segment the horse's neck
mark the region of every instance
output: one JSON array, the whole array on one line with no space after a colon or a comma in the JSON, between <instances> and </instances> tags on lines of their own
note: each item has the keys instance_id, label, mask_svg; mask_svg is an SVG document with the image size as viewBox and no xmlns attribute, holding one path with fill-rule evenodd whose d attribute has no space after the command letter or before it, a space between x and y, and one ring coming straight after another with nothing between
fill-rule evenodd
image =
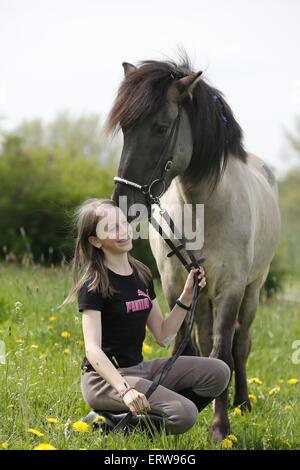
<instances>
[{"instance_id":1,"label":"horse's neck","mask_svg":"<svg viewBox=\"0 0 300 470\"><path fill-rule=\"evenodd\" d=\"M224 200L228 191L228 187L226 187L226 181L228 178L230 173L232 173L232 163L229 158L224 174L218 183L213 192L211 192L211 186L205 181L195 185L191 188L185 188L181 183L179 178L176 186L182 199L183 204L184 203L194 204L198 203L207 205L214 204L214 205Z\"/></svg>"}]
</instances>

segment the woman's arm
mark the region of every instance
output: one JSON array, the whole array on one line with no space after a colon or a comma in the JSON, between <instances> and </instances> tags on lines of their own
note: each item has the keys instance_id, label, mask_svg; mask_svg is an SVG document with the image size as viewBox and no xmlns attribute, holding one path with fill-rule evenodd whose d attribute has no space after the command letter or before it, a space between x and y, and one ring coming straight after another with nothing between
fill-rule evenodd
<instances>
[{"instance_id":1,"label":"woman's arm","mask_svg":"<svg viewBox=\"0 0 300 470\"><path fill-rule=\"evenodd\" d=\"M86 358L102 378L103 377L120 395L129 385L114 366L107 356L101 348L102 341L101 318L101 312L96 310L83 310L82 315L82 324L85 347Z\"/></svg>"},{"instance_id":2,"label":"woman's arm","mask_svg":"<svg viewBox=\"0 0 300 470\"><path fill-rule=\"evenodd\" d=\"M185 309L176 304L175 305L169 314L167 318L164 318L159 305L157 299L152 300L152 308L148 317L147 324L152 335L159 345L165 347L174 339L187 313ZM190 304L192 300L192 295L194 276L197 273L198 269L194 269L189 272L182 294L180 295L179 300L186 305ZM204 287L206 283L204 269L201 268L198 274L199 286Z\"/></svg>"}]
</instances>

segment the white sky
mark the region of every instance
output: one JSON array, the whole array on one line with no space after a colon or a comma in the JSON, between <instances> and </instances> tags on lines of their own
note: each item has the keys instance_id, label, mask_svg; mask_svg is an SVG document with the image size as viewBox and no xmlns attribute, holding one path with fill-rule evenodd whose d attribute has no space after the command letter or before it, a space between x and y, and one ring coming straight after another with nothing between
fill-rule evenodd
<instances>
[{"instance_id":1,"label":"white sky","mask_svg":"<svg viewBox=\"0 0 300 470\"><path fill-rule=\"evenodd\" d=\"M300 62L299 58L300 34L300 0L293 0L152 0L0 0L0 128L10 130L24 119L42 118L45 123L54 119L58 112L67 110L75 116L96 112L105 118L109 110L123 75L121 63L125 61L134 63L146 59L163 59L165 55L175 58L177 45L185 46L197 71L206 69L205 74L211 84L223 91L237 119L244 131L246 149L255 153L271 164L279 177L294 161L290 150L284 146L284 129L295 132L295 117L300 115Z\"/></svg>"}]
</instances>

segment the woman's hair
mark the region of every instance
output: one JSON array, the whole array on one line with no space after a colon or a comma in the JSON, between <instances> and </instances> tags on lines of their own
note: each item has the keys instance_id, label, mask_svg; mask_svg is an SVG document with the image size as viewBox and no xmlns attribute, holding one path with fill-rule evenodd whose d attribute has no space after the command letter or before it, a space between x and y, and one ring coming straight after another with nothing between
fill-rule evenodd
<instances>
[{"instance_id":1,"label":"woman's hair","mask_svg":"<svg viewBox=\"0 0 300 470\"><path fill-rule=\"evenodd\" d=\"M80 289L86 281L90 281L88 285L88 291L95 292L98 290L104 298L111 297L116 290L110 285L107 269L104 263L104 253L101 247L97 248L90 243L88 239L89 236L96 236L96 227L101 217L97 211L101 206L106 205L118 207L116 203L110 199L105 199L91 198L86 200L78 207L74 210L74 224L77 230L74 255L71 262L72 278L72 285L69 293L59 308L68 303L72 302ZM135 258L128 252L128 258L135 272L147 286L152 278L151 270L143 263Z\"/></svg>"}]
</instances>

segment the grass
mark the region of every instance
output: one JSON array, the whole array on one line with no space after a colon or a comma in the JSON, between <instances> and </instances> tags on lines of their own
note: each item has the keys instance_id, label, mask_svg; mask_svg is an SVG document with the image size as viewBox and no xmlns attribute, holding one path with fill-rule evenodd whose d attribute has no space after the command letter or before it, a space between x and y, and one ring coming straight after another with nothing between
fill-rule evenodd
<instances>
[{"instance_id":1,"label":"grass","mask_svg":"<svg viewBox=\"0 0 300 470\"><path fill-rule=\"evenodd\" d=\"M189 431L179 436L156 435L152 440L136 429L128 436L120 434L104 436L98 431L79 432L72 429L72 424L88 413L89 409L82 397L80 389L80 364L84 354L81 327L81 317L75 303L60 311L56 308L62 301L69 288L70 275L65 268L47 268L39 266L16 266L12 264L0 264L1 281L0 290L0 338L6 345L6 363L0 365L0 410L1 416L0 447L11 449L32 449L40 443L46 442L58 449L191 449L223 449L222 445L215 446L209 440L208 429L212 414L211 405L199 415L198 423ZM267 303L261 303L252 331L253 346L248 365L248 377L257 377L262 381L262 385L250 384L250 392L253 396L253 412L239 415L232 407L229 411L232 433L238 438L231 448L238 449L300 449L300 416L298 412L300 379L300 364L293 364L291 358L295 351L292 347L293 342L300 339L300 302L280 298ZM171 347L164 349L154 343L147 330L145 360L171 354ZM157 280L155 286L163 313L168 311ZM31 428L40 431L44 436L37 436L27 431ZM298 378L299 384L291 385L287 381L291 378ZM55 418L58 422L50 425L47 418ZM275 387L280 387L280 391L268 394Z\"/></svg>"}]
</instances>

